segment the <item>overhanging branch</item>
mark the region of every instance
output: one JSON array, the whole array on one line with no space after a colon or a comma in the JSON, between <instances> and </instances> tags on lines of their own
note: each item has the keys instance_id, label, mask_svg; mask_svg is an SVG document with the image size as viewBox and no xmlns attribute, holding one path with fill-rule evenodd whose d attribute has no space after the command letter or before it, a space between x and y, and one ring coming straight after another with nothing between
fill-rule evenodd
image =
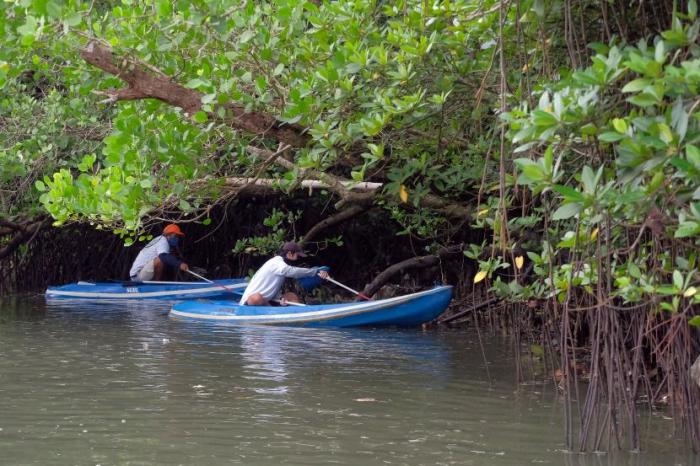
<instances>
[{"instance_id":1,"label":"overhanging branch","mask_svg":"<svg viewBox=\"0 0 700 466\"><path fill-rule=\"evenodd\" d=\"M335 205L336 209L341 210L350 205L361 205L367 207L371 205L383 195L380 189L364 189L350 188L363 183L355 183L321 171L310 169L303 169L281 156L274 159L277 164L290 171L297 170L302 178L315 178L325 184L327 189L335 193L341 197L340 201ZM450 218L457 219L464 221L470 219L472 215L472 209L468 206L451 201L432 194L428 194L420 198L419 206L437 211ZM252 154L266 159L273 154L271 150L248 146L247 151Z\"/></svg>"},{"instance_id":2,"label":"overhanging branch","mask_svg":"<svg viewBox=\"0 0 700 466\"><path fill-rule=\"evenodd\" d=\"M155 68L130 57L122 57L115 55L109 47L95 40L91 40L81 53L83 59L96 67L116 76L128 84L127 88L98 91L113 101L153 98L183 109L190 117L202 110L202 94L196 90L187 88L175 82L168 76ZM234 128L263 137L275 139L294 147L304 147L310 139L300 126L281 123L272 115L260 112L246 112L244 106L232 102L223 106L226 110L223 122ZM220 119L215 112L208 114L213 119Z\"/></svg>"},{"instance_id":3,"label":"overhanging branch","mask_svg":"<svg viewBox=\"0 0 700 466\"><path fill-rule=\"evenodd\" d=\"M41 218L38 220L28 222L24 224L15 224L16 228L11 228L14 232L14 236L4 246L0 248L0 260L4 259L9 256L23 244L31 240L48 222L45 219ZM2 222L9 224L14 222Z\"/></svg>"}]
</instances>

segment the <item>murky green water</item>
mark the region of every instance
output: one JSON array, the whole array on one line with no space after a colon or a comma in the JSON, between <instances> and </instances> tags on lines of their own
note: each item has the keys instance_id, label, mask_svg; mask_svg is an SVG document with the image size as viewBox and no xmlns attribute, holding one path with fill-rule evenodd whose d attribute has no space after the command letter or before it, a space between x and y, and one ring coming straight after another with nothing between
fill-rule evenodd
<instances>
[{"instance_id":1,"label":"murky green water","mask_svg":"<svg viewBox=\"0 0 700 466\"><path fill-rule=\"evenodd\" d=\"M517 386L510 345L499 338L484 337L485 362L476 334L462 331L382 330L326 330L295 328L243 327L180 321L167 316L168 305L154 303L86 305L45 303L43 297L0 301L0 465L207 465L230 464L261 465L287 464L398 465L674 465L700 464L669 432L671 422L656 415L642 421L649 429L645 452L608 455L579 455L563 452L561 402L549 384Z\"/></svg>"}]
</instances>

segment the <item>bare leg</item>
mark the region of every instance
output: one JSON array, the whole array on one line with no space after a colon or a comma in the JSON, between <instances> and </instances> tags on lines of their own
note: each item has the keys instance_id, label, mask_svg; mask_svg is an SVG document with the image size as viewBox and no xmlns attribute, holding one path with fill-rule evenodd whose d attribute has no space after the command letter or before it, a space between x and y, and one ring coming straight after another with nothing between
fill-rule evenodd
<instances>
[{"instance_id":1,"label":"bare leg","mask_svg":"<svg viewBox=\"0 0 700 466\"><path fill-rule=\"evenodd\" d=\"M157 256L154 260L154 280L159 281L161 281L163 278L165 270L165 265Z\"/></svg>"},{"instance_id":2,"label":"bare leg","mask_svg":"<svg viewBox=\"0 0 700 466\"><path fill-rule=\"evenodd\" d=\"M268 301L259 293L254 293L248 297L245 304L247 305L258 306L264 306L269 305Z\"/></svg>"}]
</instances>

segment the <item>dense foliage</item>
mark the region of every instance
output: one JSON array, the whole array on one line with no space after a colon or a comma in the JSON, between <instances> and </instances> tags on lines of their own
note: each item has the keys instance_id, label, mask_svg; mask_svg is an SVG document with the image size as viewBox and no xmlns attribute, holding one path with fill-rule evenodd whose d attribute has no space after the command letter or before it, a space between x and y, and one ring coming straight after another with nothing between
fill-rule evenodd
<instances>
[{"instance_id":1,"label":"dense foliage","mask_svg":"<svg viewBox=\"0 0 700 466\"><path fill-rule=\"evenodd\" d=\"M570 287L581 288L591 294L596 285L603 285L605 296L618 296L626 303L645 301L654 296L670 296L660 302L660 308L672 312L689 311L692 303L700 302L695 285L698 281L697 270L698 237L700 229L700 133L697 95L700 84L700 49L696 44L700 22L680 20L677 16L671 28L652 40L641 39L636 45L594 45L596 53L590 66L550 83L542 83L535 92L539 102L532 108L525 104L505 115L511 126L515 154L532 155L514 159L519 171L518 184L531 188L537 220L552 225L541 243L523 245L543 285L535 288L542 298L553 288L563 302ZM552 256L561 257L565 252L569 261L553 260L559 266L551 268ZM700 325L700 316L694 316L690 324ZM516 287L514 294L528 292Z\"/></svg>"}]
</instances>

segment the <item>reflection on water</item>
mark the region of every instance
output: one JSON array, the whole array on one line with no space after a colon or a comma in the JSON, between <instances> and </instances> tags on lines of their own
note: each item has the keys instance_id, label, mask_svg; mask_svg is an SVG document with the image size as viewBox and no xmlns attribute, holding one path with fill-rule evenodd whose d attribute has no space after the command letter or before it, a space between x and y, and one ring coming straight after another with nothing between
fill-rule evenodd
<instances>
[{"instance_id":1,"label":"reflection on water","mask_svg":"<svg viewBox=\"0 0 700 466\"><path fill-rule=\"evenodd\" d=\"M549 384L515 386L510 344L494 337L484 341L485 362L476 335L459 331L275 328L181 321L167 317L169 302L91 303L26 299L0 301L0 449L4 464L246 464L402 464L479 465L564 464L574 466L613 465L700 464L666 433L672 424L658 415L648 419L648 451L636 454L579 455L562 452L561 404Z\"/></svg>"}]
</instances>

